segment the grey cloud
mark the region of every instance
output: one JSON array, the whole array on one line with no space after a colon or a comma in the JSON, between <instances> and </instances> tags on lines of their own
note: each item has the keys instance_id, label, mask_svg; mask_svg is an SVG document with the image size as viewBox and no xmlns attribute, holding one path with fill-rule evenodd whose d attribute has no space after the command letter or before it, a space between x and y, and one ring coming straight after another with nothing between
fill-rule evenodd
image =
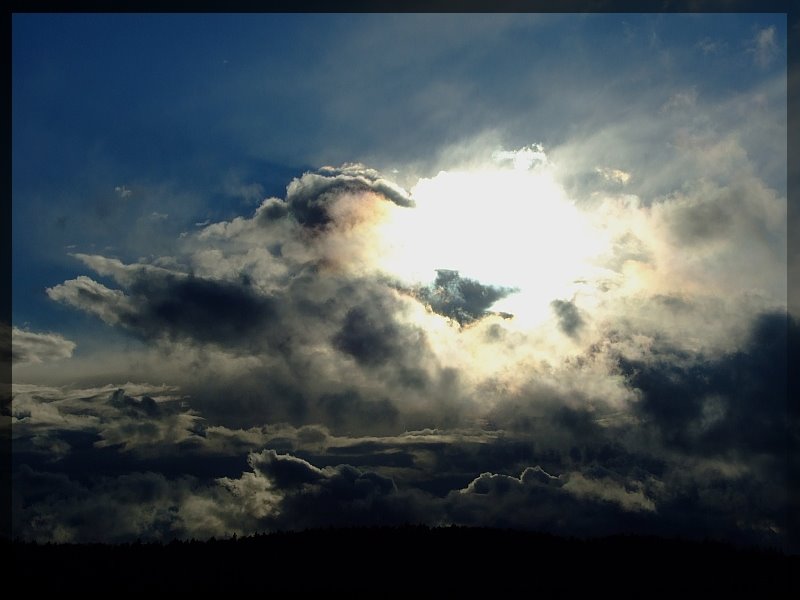
<instances>
[{"instance_id":1,"label":"grey cloud","mask_svg":"<svg viewBox=\"0 0 800 600\"><path fill-rule=\"evenodd\" d=\"M195 340L201 343L212 343L234 348L251 346L277 314L275 301L252 290L246 283L239 284L196 277L154 268L130 269L120 263L116 277L128 286L128 295L120 290L111 289L83 275L46 290L51 299L60 301L95 315L110 325L119 325L146 339L170 338Z\"/></svg>"},{"instance_id":2,"label":"grey cloud","mask_svg":"<svg viewBox=\"0 0 800 600\"><path fill-rule=\"evenodd\" d=\"M288 214L289 210L288 206L286 202L277 198L271 198L264 201L256 212L255 216L256 220L272 221L280 219L284 217Z\"/></svg>"},{"instance_id":3,"label":"grey cloud","mask_svg":"<svg viewBox=\"0 0 800 600\"><path fill-rule=\"evenodd\" d=\"M768 527L781 527L785 502L775 467L761 460L758 470L725 458L670 458L671 449L643 443L647 433L637 437L637 429L596 427L595 437L579 435L575 424L564 418L551 421L573 434L560 439L543 437L551 425L519 437L501 432L425 431L391 437L339 438L319 429L274 428L261 430L262 439L279 446L285 438L291 447L327 448L324 463L273 449L249 453L247 470L217 479L140 473L83 483L65 474L38 472L24 466L17 474L15 490L19 511L15 513L17 528L36 539L86 540L96 538L103 527L109 528L105 539L155 539L332 526L400 524L404 523L451 524L520 528L572 535L599 535L625 532L665 534L773 543L780 538ZM413 459L407 467L387 459L404 449ZM356 467L340 461L345 456L376 465ZM138 408L139 401L116 394L116 401ZM647 457L659 452L668 463ZM105 504L95 519L96 502ZM697 514L707 515L704 522L697 522ZM384 453L386 460L371 461Z\"/></svg>"},{"instance_id":4,"label":"grey cloud","mask_svg":"<svg viewBox=\"0 0 800 600\"><path fill-rule=\"evenodd\" d=\"M15 364L34 363L43 363L72 357L76 344L60 335L53 333L38 333L13 327L12 334L12 359Z\"/></svg>"},{"instance_id":5,"label":"grey cloud","mask_svg":"<svg viewBox=\"0 0 800 600\"><path fill-rule=\"evenodd\" d=\"M251 454L248 460L251 467L256 473L269 479L281 489L296 488L317 482L324 478L322 471L302 459L289 455L280 455L273 450L267 450L257 454Z\"/></svg>"},{"instance_id":6,"label":"grey cloud","mask_svg":"<svg viewBox=\"0 0 800 600\"><path fill-rule=\"evenodd\" d=\"M153 453L166 446L184 441L195 435L199 415L184 405L182 399L173 395L174 389L155 386L133 386L139 397L129 396L122 388L114 389L110 386L97 389L64 389L30 385L15 385L13 391L12 417L14 446L17 452L56 452L55 457L61 458L70 452L70 441L77 434L87 434L96 448L116 446L124 451L133 450L140 453Z\"/></svg>"},{"instance_id":7,"label":"grey cloud","mask_svg":"<svg viewBox=\"0 0 800 600\"><path fill-rule=\"evenodd\" d=\"M367 367L381 366L391 361L398 362L414 347L424 348L426 342L423 330L398 324L394 319L393 302L389 297L376 295L373 301L356 306L347 311L341 329L337 332L332 341L335 347L354 358L360 364Z\"/></svg>"},{"instance_id":8,"label":"grey cloud","mask_svg":"<svg viewBox=\"0 0 800 600\"><path fill-rule=\"evenodd\" d=\"M367 427L376 433L391 433L397 431L400 418L400 411L387 397L377 400L365 400L357 390L347 390L341 393L322 395L318 401L321 419L333 432L362 431Z\"/></svg>"},{"instance_id":9,"label":"grey cloud","mask_svg":"<svg viewBox=\"0 0 800 600\"><path fill-rule=\"evenodd\" d=\"M235 531L230 509L225 506L227 495L213 487L202 487L195 478L187 477L169 479L158 473L136 472L113 478L102 478L93 485L81 483L64 475L35 471L24 465L14 476L13 497L13 531L22 538L45 542L127 542L137 539L167 541L174 538L207 538Z\"/></svg>"},{"instance_id":10,"label":"grey cloud","mask_svg":"<svg viewBox=\"0 0 800 600\"><path fill-rule=\"evenodd\" d=\"M131 292L139 299L138 310L124 319L124 324L152 339L164 334L193 339L200 342L221 344L227 347L235 347L262 334L264 328L278 316L275 300L257 293L245 284L240 285L194 277L175 277L169 276L162 279L142 279L131 286Z\"/></svg>"},{"instance_id":11,"label":"grey cloud","mask_svg":"<svg viewBox=\"0 0 800 600\"><path fill-rule=\"evenodd\" d=\"M248 501L247 494L254 489L272 490L274 507L260 518L261 526L270 530L301 529L315 527L338 526L398 525L408 523L427 522L438 517L435 505L429 502L429 498L414 492L400 492L392 479L372 471L359 469L346 464L320 469L303 460L271 451L250 456L255 475L244 473L240 479L224 479L219 482L244 501Z\"/></svg>"},{"instance_id":12,"label":"grey cloud","mask_svg":"<svg viewBox=\"0 0 800 600\"><path fill-rule=\"evenodd\" d=\"M374 192L399 205L408 207L414 205L407 193L398 186L380 177L378 172L360 165L347 165L338 169L328 167L321 169L316 173L306 173L301 178L293 180L287 188L287 200L289 211L296 220L306 227L315 228L327 225L332 220L327 206L342 194L352 193Z\"/></svg>"},{"instance_id":13,"label":"grey cloud","mask_svg":"<svg viewBox=\"0 0 800 600\"><path fill-rule=\"evenodd\" d=\"M515 291L513 289L484 285L472 279L461 277L457 271L442 269L438 269L436 278L433 284L426 288L420 289L416 294L419 299L429 305L434 312L451 318L463 326L473 322L489 314L488 309L498 300L507 296Z\"/></svg>"},{"instance_id":14,"label":"grey cloud","mask_svg":"<svg viewBox=\"0 0 800 600\"><path fill-rule=\"evenodd\" d=\"M551 302L551 306L559 319L559 328L567 335L573 338L577 338L580 331L584 325L584 321L579 311L573 302L556 299Z\"/></svg>"},{"instance_id":15,"label":"grey cloud","mask_svg":"<svg viewBox=\"0 0 800 600\"><path fill-rule=\"evenodd\" d=\"M696 454L738 453L768 453L778 458L785 450L787 422L785 408L787 389L787 350L789 343L797 344L797 325L789 316L780 314L763 314L753 325L748 343L740 350L718 357L688 356L669 348L655 348L647 360L620 358L620 365L632 384L642 392L642 400L634 407L648 425L660 433L668 444Z\"/></svg>"},{"instance_id":16,"label":"grey cloud","mask_svg":"<svg viewBox=\"0 0 800 600\"><path fill-rule=\"evenodd\" d=\"M639 528L642 522L639 511L628 511L622 502L570 492L569 484L583 477L579 473L555 478L534 467L525 469L519 477L485 472L463 489L451 492L445 499L447 514L454 522L467 525L528 529L568 535L599 535Z\"/></svg>"}]
</instances>

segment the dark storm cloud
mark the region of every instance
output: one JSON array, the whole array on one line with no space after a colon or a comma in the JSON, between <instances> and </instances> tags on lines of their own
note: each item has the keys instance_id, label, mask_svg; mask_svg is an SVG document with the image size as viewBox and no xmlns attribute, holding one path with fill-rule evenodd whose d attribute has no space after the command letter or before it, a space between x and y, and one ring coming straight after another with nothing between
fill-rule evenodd
<instances>
[{"instance_id":1,"label":"dark storm cloud","mask_svg":"<svg viewBox=\"0 0 800 600\"><path fill-rule=\"evenodd\" d=\"M276 300L257 293L244 282L239 284L192 277L167 276L159 279L141 279L131 286L131 292L139 299L138 310L122 319L123 324L149 338L156 338L164 334L179 338L186 337L200 342L221 344L227 347L235 347L262 334L263 330L277 317Z\"/></svg>"},{"instance_id":2,"label":"dark storm cloud","mask_svg":"<svg viewBox=\"0 0 800 600\"><path fill-rule=\"evenodd\" d=\"M571 535L591 535L632 532L770 543L777 539L769 526L782 527L787 499L782 495L780 463L757 454L745 456L749 463L687 453L676 458L672 444L662 445L637 424L600 425L588 409L542 409L537 424L517 433L489 430L468 432L428 430L390 437L338 437L319 427L278 427L246 431L207 427L194 449L179 440L171 451L163 443L152 473L134 473L138 463L124 463L130 475L86 478L81 471L52 472L57 465L39 464L38 473L23 465L16 475L17 527L35 539L100 540L103 526L108 528L105 539L120 540L219 535L334 525L379 525L409 523L454 524L531 529ZM221 478L215 483L212 470L201 478L178 472L168 476L170 453L196 452L202 445L206 450L196 458L215 465ZM102 404L107 409L118 405L134 421L146 421L154 413L145 394L139 399L114 390ZM238 447L227 441L239 438L238 453L263 443L269 449L249 453L249 468L234 476L210 459ZM97 459L113 460L113 446L93 450ZM64 418L57 417L50 427L64 427Z\"/></svg>"},{"instance_id":3,"label":"dark storm cloud","mask_svg":"<svg viewBox=\"0 0 800 600\"><path fill-rule=\"evenodd\" d=\"M556 299L550 303L559 320L559 327L567 336L576 338L584 324L584 322L577 308L573 302Z\"/></svg>"},{"instance_id":4,"label":"dark storm cloud","mask_svg":"<svg viewBox=\"0 0 800 600\"><path fill-rule=\"evenodd\" d=\"M429 306L436 313L452 318L460 325L467 325L489 314L488 309L498 300L507 296L517 290L488 285L484 285L472 279L461 277L458 271L442 269L438 269L435 281L429 287L420 289L417 293L417 297Z\"/></svg>"},{"instance_id":5,"label":"dark storm cloud","mask_svg":"<svg viewBox=\"0 0 800 600\"><path fill-rule=\"evenodd\" d=\"M322 395L317 403L320 411L322 420L333 432L362 431L369 425L375 431L388 433L397 430L400 412L389 399L385 398L378 400L365 400L357 390L347 390L341 393Z\"/></svg>"},{"instance_id":6,"label":"dark storm cloud","mask_svg":"<svg viewBox=\"0 0 800 600\"><path fill-rule=\"evenodd\" d=\"M785 450L787 430L787 354L790 328L797 328L786 314L763 314L753 325L748 343L740 350L718 357L691 356L667 347L656 348L647 361L620 358L620 365L632 384L642 392L642 400L634 407L646 424L659 432L667 443L697 455L717 454L729 452L745 455L764 453L777 456Z\"/></svg>"},{"instance_id":7,"label":"dark storm cloud","mask_svg":"<svg viewBox=\"0 0 800 600\"><path fill-rule=\"evenodd\" d=\"M24 464L14 475L12 493L14 530L20 532L26 539L61 542L124 542L139 539L167 541L174 538L207 537L222 534L226 527L223 495L213 488L202 488L196 478L188 477L170 479L159 473L147 472L135 472L115 477L100 478L93 483L81 483L65 475L34 471ZM206 502L203 512L195 513L186 505L193 500Z\"/></svg>"},{"instance_id":8,"label":"dark storm cloud","mask_svg":"<svg viewBox=\"0 0 800 600\"><path fill-rule=\"evenodd\" d=\"M333 338L333 344L340 350L350 355L363 365L368 366L374 366L381 365L406 352L406 348L402 344L399 327L394 323L391 313L387 313L383 306L358 306L349 310L345 316L342 327Z\"/></svg>"},{"instance_id":9,"label":"dark storm cloud","mask_svg":"<svg viewBox=\"0 0 800 600\"><path fill-rule=\"evenodd\" d=\"M252 348L277 316L276 301L271 298L255 292L246 281L230 282L208 279L157 269L132 269L119 278L126 284L128 294L107 287L84 276L47 289L48 294L52 299L68 303L100 317L109 324L120 325L144 339L188 339L201 343L216 344L231 348Z\"/></svg>"}]
</instances>

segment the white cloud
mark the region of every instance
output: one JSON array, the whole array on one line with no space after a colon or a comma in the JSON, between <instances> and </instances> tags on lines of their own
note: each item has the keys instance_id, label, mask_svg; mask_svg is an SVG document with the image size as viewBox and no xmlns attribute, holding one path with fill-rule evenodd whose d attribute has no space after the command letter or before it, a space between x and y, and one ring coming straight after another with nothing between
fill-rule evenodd
<instances>
[{"instance_id":1,"label":"white cloud","mask_svg":"<svg viewBox=\"0 0 800 600\"><path fill-rule=\"evenodd\" d=\"M595 167L595 171L601 175L605 180L619 183L624 185L627 184L631 177L631 173L619 169Z\"/></svg>"},{"instance_id":2,"label":"white cloud","mask_svg":"<svg viewBox=\"0 0 800 600\"><path fill-rule=\"evenodd\" d=\"M30 363L39 364L72 357L76 344L60 335L53 333L38 333L13 327L12 336L12 349L13 361L16 365Z\"/></svg>"},{"instance_id":3,"label":"white cloud","mask_svg":"<svg viewBox=\"0 0 800 600\"><path fill-rule=\"evenodd\" d=\"M130 310L130 304L128 299L122 291L110 289L86 276L80 276L75 279L68 280L61 284L46 289L46 293L51 299L65 303L95 315L110 325L118 325L121 316Z\"/></svg>"},{"instance_id":4,"label":"white cloud","mask_svg":"<svg viewBox=\"0 0 800 600\"><path fill-rule=\"evenodd\" d=\"M498 150L492 153L492 159L501 164L510 162L516 170L528 170L535 164L547 164L547 156L541 144L533 144L522 148L518 150Z\"/></svg>"}]
</instances>

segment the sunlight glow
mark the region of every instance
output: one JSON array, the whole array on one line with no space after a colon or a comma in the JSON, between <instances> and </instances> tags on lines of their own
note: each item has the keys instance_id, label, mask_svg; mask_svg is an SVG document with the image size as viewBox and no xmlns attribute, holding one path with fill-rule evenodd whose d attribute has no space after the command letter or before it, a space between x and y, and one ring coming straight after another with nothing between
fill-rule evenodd
<instances>
[{"instance_id":1,"label":"sunlight glow","mask_svg":"<svg viewBox=\"0 0 800 600\"><path fill-rule=\"evenodd\" d=\"M435 276L436 269L452 269L483 284L515 288L517 292L497 302L492 310L513 313L516 326L530 327L552 317L550 302L555 299L571 299L598 270L592 262L608 248L608 239L570 200L555 179L541 149L522 149L518 158L511 152L495 152L494 159L504 159L507 165L491 164L479 169L442 171L432 178L420 179L410 192L417 208L393 210L393 217L382 222L380 234L385 252L380 261L383 270L408 282L429 283Z\"/></svg>"}]
</instances>

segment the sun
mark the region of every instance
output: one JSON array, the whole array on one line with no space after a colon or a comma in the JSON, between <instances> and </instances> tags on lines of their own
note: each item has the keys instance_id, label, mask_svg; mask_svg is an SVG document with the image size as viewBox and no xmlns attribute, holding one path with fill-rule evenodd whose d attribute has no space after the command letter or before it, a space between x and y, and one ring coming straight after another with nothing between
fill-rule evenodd
<instances>
[{"instance_id":1,"label":"sun","mask_svg":"<svg viewBox=\"0 0 800 600\"><path fill-rule=\"evenodd\" d=\"M556 299L572 299L597 272L597 259L608 247L608 238L569 197L554 176L554 171L542 152L523 151L494 153L504 159L504 164L491 163L479 168L443 170L433 177L420 179L409 191L417 207L410 209L397 208L379 227L383 250L380 262L382 270L404 281L419 283L431 282L437 269L452 269L483 284L513 288L518 291L495 303L493 310L511 313L517 325L530 327L552 317L550 303Z\"/></svg>"}]
</instances>

